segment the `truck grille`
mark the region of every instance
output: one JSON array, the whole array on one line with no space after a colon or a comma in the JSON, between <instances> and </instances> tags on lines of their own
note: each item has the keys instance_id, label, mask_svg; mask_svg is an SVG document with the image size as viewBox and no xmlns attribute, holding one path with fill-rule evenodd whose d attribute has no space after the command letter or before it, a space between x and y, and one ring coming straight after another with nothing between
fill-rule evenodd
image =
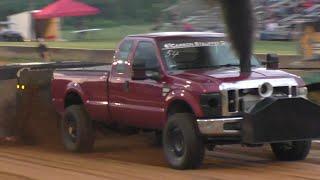
<instances>
[{"instance_id":1,"label":"truck grille","mask_svg":"<svg viewBox=\"0 0 320 180\"><path fill-rule=\"evenodd\" d=\"M259 96L259 89L257 88L253 88L249 89L229 90L222 92L223 115L227 116L228 115L233 115L239 113L245 112L249 112L258 102L264 99L264 97ZM272 97L292 97L297 96L297 87L295 86L291 87L287 86L283 86L281 87L274 87Z\"/></svg>"},{"instance_id":2,"label":"truck grille","mask_svg":"<svg viewBox=\"0 0 320 180\"><path fill-rule=\"evenodd\" d=\"M228 91L228 106L229 112L237 112L238 110L238 102L239 96L237 91L235 90L232 90Z\"/></svg>"}]
</instances>

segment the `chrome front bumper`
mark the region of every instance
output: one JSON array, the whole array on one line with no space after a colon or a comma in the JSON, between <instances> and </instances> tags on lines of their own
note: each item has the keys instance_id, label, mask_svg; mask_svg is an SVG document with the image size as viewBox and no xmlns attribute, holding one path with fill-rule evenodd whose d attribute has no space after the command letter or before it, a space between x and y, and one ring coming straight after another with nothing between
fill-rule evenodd
<instances>
[{"instance_id":1,"label":"chrome front bumper","mask_svg":"<svg viewBox=\"0 0 320 180\"><path fill-rule=\"evenodd\" d=\"M231 123L239 123L244 119L241 117L234 117L230 118L226 118L208 119L198 119L197 122L198 128L199 130L202 135L213 136L240 136L240 130L227 130L225 129L225 125Z\"/></svg>"}]
</instances>

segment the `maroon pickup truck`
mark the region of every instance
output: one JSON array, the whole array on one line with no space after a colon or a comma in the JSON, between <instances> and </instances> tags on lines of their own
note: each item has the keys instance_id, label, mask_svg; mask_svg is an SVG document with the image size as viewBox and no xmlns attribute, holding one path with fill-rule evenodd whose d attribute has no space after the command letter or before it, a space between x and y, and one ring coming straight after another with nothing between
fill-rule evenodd
<instances>
[{"instance_id":1,"label":"maroon pickup truck","mask_svg":"<svg viewBox=\"0 0 320 180\"><path fill-rule=\"evenodd\" d=\"M300 77L278 70L264 67L254 56L251 60L251 73L241 73L239 65L239 60L225 40L224 35L215 33L157 33L127 36L119 45L115 52L113 64L87 68L57 69L54 73L54 77L52 81L52 100L57 111L62 115L61 128L63 142L67 150L75 152L87 152L93 149L94 141L94 129L97 123L112 127L128 127L155 132L162 137L162 144L166 159L173 168L180 169L187 169L198 168L203 160L206 147L211 150L217 145L234 144L240 144L252 147L270 144L275 155L280 160L302 160L308 155L312 139L320 137L319 107L307 100L307 88Z\"/></svg>"}]
</instances>

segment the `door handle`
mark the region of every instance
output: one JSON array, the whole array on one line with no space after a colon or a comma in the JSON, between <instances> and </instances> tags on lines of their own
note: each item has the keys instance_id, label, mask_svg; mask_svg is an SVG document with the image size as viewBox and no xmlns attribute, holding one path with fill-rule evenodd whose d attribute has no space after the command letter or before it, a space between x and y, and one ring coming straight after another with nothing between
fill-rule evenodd
<instances>
[{"instance_id":1,"label":"door handle","mask_svg":"<svg viewBox=\"0 0 320 180\"><path fill-rule=\"evenodd\" d=\"M125 81L123 87L123 88L125 92L129 92L129 81Z\"/></svg>"}]
</instances>

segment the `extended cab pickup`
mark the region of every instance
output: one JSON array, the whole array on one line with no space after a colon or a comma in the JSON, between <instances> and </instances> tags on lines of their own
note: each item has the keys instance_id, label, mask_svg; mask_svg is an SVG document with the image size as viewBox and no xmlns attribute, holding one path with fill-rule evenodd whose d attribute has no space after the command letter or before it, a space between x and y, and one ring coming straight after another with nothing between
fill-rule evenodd
<instances>
[{"instance_id":1,"label":"extended cab pickup","mask_svg":"<svg viewBox=\"0 0 320 180\"><path fill-rule=\"evenodd\" d=\"M281 160L300 160L305 158L309 152L312 139L320 137L319 107L307 100L307 88L300 77L278 70L272 70L264 67L254 56L251 60L252 70L248 73L241 73L239 66L239 60L226 42L223 34L211 33L197 33L157 33L127 36L119 45L115 52L113 63L109 65L87 68L59 69L54 72L54 77L52 81L52 99L57 111L62 115L61 130L65 148L75 152L84 152L92 150L94 142L94 129L97 124L102 124L112 127L133 127L139 129L161 132L164 152L169 164L174 168L181 169L197 168L202 164L206 146L210 149L216 145L233 144L241 144L249 146L259 146L265 144L270 144L276 157Z\"/></svg>"}]
</instances>

